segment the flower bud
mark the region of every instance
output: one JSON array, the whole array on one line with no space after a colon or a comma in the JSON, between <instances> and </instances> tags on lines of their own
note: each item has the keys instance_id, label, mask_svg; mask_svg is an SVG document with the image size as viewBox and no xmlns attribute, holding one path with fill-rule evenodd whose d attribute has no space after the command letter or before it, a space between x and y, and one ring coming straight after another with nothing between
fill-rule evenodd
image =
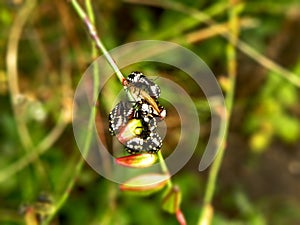
<instances>
[{"instance_id":1,"label":"flower bud","mask_svg":"<svg viewBox=\"0 0 300 225\"><path fill-rule=\"evenodd\" d=\"M123 166L133 168L143 168L148 167L152 165L156 162L158 158L156 154L143 153L141 154L135 154L117 158L115 160L116 163Z\"/></svg>"}]
</instances>

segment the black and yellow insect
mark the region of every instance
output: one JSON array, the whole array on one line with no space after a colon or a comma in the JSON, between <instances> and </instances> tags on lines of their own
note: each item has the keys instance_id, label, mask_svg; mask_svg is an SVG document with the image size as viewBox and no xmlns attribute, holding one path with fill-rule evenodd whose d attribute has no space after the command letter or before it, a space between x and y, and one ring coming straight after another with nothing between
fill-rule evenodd
<instances>
[{"instance_id":1,"label":"black and yellow insect","mask_svg":"<svg viewBox=\"0 0 300 225\"><path fill-rule=\"evenodd\" d=\"M161 120L165 118L166 116L166 110L161 106L159 104L157 99L159 98L161 92L159 86L152 81L147 78L146 77L143 73L134 71L136 72L131 73L123 83L123 85L127 87L135 101L137 102L141 102L142 101L147 102L149 106L151 106L152 110L151 114L161 118Z\"/></svg>"},{"instance_id":2,"label":"black and yellow insect","mask_svg":"<svg viewBox=\"0 0 300 225\"><path fill-rule=\"evenodd\" d=\"M157 124L156 119L150 114L145 111L143 111L142 104L139 102L132 106L130 102L120 101L114 108L109 115L109 129L110 133L118 138L119 142L125 145L126 151L132 154L137 153L143 152L154 153L160 150L162 145L162 141L160 137L156 132Z\"/></svg>"},{"instance_id":3,"label":"black and yellow insect","mask_svg":"<svg viewBox=\"0 0 300 225\"><path fill-rule=\"evenodd\" d=\"M126 150L131 154L140 153L142 152L155 153L161 149L162 145L162 139L156 131L157 126L157 122L165 118L166 114L166 110L159 104L158 99L160 95L160 87L147 78L140 72L132 72L123 83L129 90L134 99L134 102L126 101L122 101L117 104L109 114L109 128L110 134L116 136L120 142L124 145Z\"/></svg>"}]
</instances>

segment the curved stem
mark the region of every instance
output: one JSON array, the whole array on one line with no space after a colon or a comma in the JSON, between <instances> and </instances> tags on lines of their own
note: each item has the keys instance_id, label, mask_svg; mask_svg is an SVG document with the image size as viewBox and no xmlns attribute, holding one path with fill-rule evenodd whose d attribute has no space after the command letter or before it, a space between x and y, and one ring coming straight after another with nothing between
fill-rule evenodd
<instances>
[{"instance_id":1,"label":"curved stem","mask_svg":"<svg viewBox=\"0 0 300 225\"><path fill-rule=\"evenodd\" d=\"M114 71L121 82L122 83L125 78L124 77L113 59L110 55L105 47L102 42L98 35L96 30L93 24L89 18L83 10L76 0L71 0L71 3L73 7L79 16L84 22L86 26L88 29L90 35L94 41L97 47L104 55L110 65Z\"/></svg>"},{"instance_id":2,"label":"curved stem","mask_svg":"<svg viewBox=\"0 0 300 225\"><path fill-rule=\"evenodd\" d=\"M32 12L36 5L36 0L28 0L23 7L20 12L17 16L11 28L10 35L8 39L8 45L6 59L7 70L8 76L8 80L9 90L11 94L11 100L14 113L17 125L17 129L23 146L27 152L25 156L20 159L7 167L1 170L0 175L0 183L4 181L23 169L31 163L39 159L39 155L43 154L47 149L49 149L62 133L66 125L65 116L65 112L62 111L58 120L55 126L51 131L37 146L33 146L33 144L27 127L24 118L20 113L18 100L21 96L18 81L17 60L18 62L17 56L18 46L22 31L24 27ZM38 170L40 170L41 164L38 164Z\"/></svg>"},{"instance_id":3,"label":"curved stem","mask_svg":"<svg viewBox=\"0 0 300 225\"><path fill-rule=\"evenodd\" d=\"M18 58L18 48L19 42L21 35L23 29L32 12L36 5L36 0L27 0L17 16L11 28L10 34L8 39L6 61L7 70L8 78L8 83L9 89L11 96L11 101L15 118L17 123L17 128L21 142L27 153L31 147L32 149L32 141L28 131L24 117L20 116L19 107L20 103L17 101L21 100L21 96L19 87L17 66Z\"/></svg>"},{"instance_id":4,"label":"curved stem","mask_svg":"<svg viewBox=\"0 0 300 225\"><path fill-rule=\"evenodd\" d=\"M236 50L235 47L238 40L239 30L239 20L238 16L241 10L240 6L237 1L233 0L229 0L232 7L230 8L229 13L229 30L230 28L229 42L227 46L227 63L228 79L230 87L226 95L225 101L227 110L227 120L230 120L234 99L235 87L237 72ZM206 209L211 209L211 205L217 181L217 177L220 169L225 151L225 145L221 145L218 151L218 154L209 172L208 182L205 191L202 211L199 218L198 225L209 224L211 223L212 214L211 210ZM224 136L227 140L228 132L228 127L227 125Z\"/></svg>"},{"instance_id":5,"label":"curved stem","mask_svg":"<svg viewBox=\"0 0 300 225\"><path fill-rule=\"evenodd\" d=\"M97 110L96 106L94 105L91 111L89 118L88 127L88 131L86 135L85 140L83 152L83 156L80 156L79 162L78 162L66 187L54 207L54 209L44 222L44 225L50 224L49 223L64 204L68 198L82 169L85 157L90 147L92 138L92 129L94 128L94 124ZM72 1L73 6L79 15L86 23L90 31L91 35L95 41L96 46L100 48L101 51L105 50L104 54L107 59L109 58L113 61L100 40L97 35L93 24L92 23L94 19L94 15L93 15L90 3L87 0L86 4L88 7L90 20L81 8L76 1ZM94 80L93 85L93 102L96 102L98 97L97 88L99 84L99 80L97 71L98 67L95 68L93 76ZM92 45L92 58L96 57L96 50ZM118 79L123 80L123 76ZM114 63L113 70L116 65ZM118 74L116 70L114 71ZM119 70L118 69L119 73L121 73Z\"/></svg>"},{"instance_id":6,"label":"curved stem","mask_svg":"<svg viewBox=\"0 0 300 225\"><path fill-rule=\"evenodd\" d=\"M30 100L28 99L26 95L23 95L20 91L18 76L18 49L20 40L24 27L31 15L36 6L37 2L36 0L27 0L16 17L11 28L8 39L8 45L7 49L6 60L8 79L8 84L9 90L11 97L11 102L14 115L14 118L16 122L16 127L20 140L22 146L27 154L31 154L35 159L34 165L34 170L36 174L40 179L44 179L46 173L44 167L39 159L39 155L35 151L34 145L27 126L26 122L26 118L25 114ZM10 170L10 169L5 172L0 173L0 181L10 177L9 174L13 174L15 170ZM13 169L17 169L14 163L13 165ZM43 183L47 183L45 179ZM12 168L10 165L8 168ZM33 185L32 181L30 185Z\"/></svg>"}]
</instances>

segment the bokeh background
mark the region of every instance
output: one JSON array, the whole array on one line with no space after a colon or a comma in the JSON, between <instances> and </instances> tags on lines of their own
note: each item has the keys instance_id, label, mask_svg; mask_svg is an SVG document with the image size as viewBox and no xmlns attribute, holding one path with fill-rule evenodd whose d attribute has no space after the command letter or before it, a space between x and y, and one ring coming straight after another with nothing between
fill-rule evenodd
<instances>
[{"instance_id":1,"label":"bokeh background","mask_svg":"<svg viewBox=\"0 0 300 225\"><path fill-rule=\"evenodd\" d=\"M139 0L123 1L92 1L97 31L107 49L138 40L161 40L172 41L190 49L205 61L216 76L224 90L224 95L232 87L228 87L228 52L229 14L233 4L239 4L239 38L236 55L237 72L232 114L229 123L225 154L216 183L216 189L212 203L214 214L211 222L215 225L267 225L300 225L300 104L299 100L300 74L300 0L260 1L208 1L204 0L150 1ZM75 142L72 130L72 97L77 84L83 73L94 59L92 52L92 42L84 25L68 1L5 0L0 2L0 48L1 52L0 73L0 224L18 224L35 225L34 220L28 218L28 208L38 212L43 221L54 206L67 196L50 224L102 224L178 224L175 217L161 210L161 192L145 197L129 195L120 191L118 185L104 179L83 162ZM182 170L171 178L180 188L182 193L181 209L185 216L188 224L197 224L201 211L209 170L199 172L197 168L210 131L210 111L201 89L184 73L166 65L151 63L140 63L124 69L124 75L134 70L171 79L183 87L192 97L198 111L201 124L201 135L194 156ZM104 107L97 113L97 123L100 135L110 147L112 140L108 133L107 115L111 109L105 104L122 89L116 78L110 82L98 103ZM167 122L168 128L163 155L168 156L177 144L179 123L178 116L171 105L167 105L168 113ZM78 1L84 7L86 1Z\"/></svg>"}]
</instances>

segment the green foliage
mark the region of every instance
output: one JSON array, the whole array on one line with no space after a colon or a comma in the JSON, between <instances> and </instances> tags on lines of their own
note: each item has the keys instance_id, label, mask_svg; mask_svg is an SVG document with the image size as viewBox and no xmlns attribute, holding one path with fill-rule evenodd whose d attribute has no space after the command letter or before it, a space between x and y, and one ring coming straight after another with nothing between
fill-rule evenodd
<instances>
[{"instance_id":1,"label":"green foliage","mask_svg":"<svg viewBox=\"0 0 300 225\"><path fill-rule=\"evenodd\" d=\"M267 148L272 140L273 137L277 137L288 143L295 143L300 138L300 119L292 115L291 111L295 105L297 105L299 100L297 88L271 72L256 98L252 103L252 109L248 111L248 116L245 122L245 128L247 132L251 134L250 145L254 151L259 151Z\"/></svg>"},{"instance_id":2,"label":"green foliage","mask_svg":"<svg viewBox=\"0 0 300 225\"><path fill-rule=\"evenodd\" d=\"M0 73L0 224L24 224L24 216L18 213L21 205L26 204L34 206L40 193L46 192L53 196L53 206L63 197L68 196L53 220L53 224L79 225L83 224L120 225L149 224L178 224L175 217L161 210L163 191L144 197L122 194L117 185L102 178L86 164L77 175L76 171L82 161L73 136L70 119L63 122L64 126L59 123L59 116L63 109L70 113L72 105L72 97L83 72L94 59L91 55L91 41L82 22L77 18L68 1L38 1L26 21L21 12L31 0L25 1L0 1L0 48L1 52ZM300 207L298 200L299 192L285 193L298 186L288 180L299 176L285 169L284 186L280 187L283 197L274 196L267 194L263 197L256 193L263 188L259 186L242 190L236 187L247 187L247 177L254 169L244 167L245 161L252 160L239 155L250 147L259 159L267 156L272 158L271 142L283 143L286 159L281 168L288 168L292 160L298 160L293 152L299 145L300 134L299 105L299 88L280 77L277 72L267 71L265 79L254 86L257 92L237 100L230 123L228 152L233 152L234 163L225 157L224 166L216 184L218 192L212 206L214 210L212 225L267 225L298 224ZM228 0L208 1L178 0L174 2L184 5L179 12L163 6L153 7L114 1L92 1L95 12L97 29L108 50L128 42L147 39L173 41L189 48L206 62L215 73L217 79L221 76L227 77L227 69L226 48L228 41L216 33L192 43L187 38L190 33L211 29L212 25L193 16L196 11L201 12L215 20L217 25L227 24L228 20ZM293 18L299 22L299 14L292 14L292 10L299 9L299 1L287 0L273 1L269 0L261 1L246 1L241 19L247 18L254 19L258 23L253 26L241 27L240 38L258 51L267 55L275 51L279 64L290 52L278 53L276 43L272 41L275 36L290 38L290 32L286 33L286 22ZM194 81L181 71L164 64L149 62L141 62L122 69L123 73L127 75L134 70L142 71L146 74L161 75L172 80L183 87L191 96L199 113L201 124L201 136L198 142L202 152L210 129L210 110L204 95ZM181 208L189 224L197 224L203 201L203 195L207 182L207 172L197 173L200 150L185 169L176 174L172 180L181 188ZM7 58L9 37L17 38L11 29L16 22L21 32L16 51L17 57L17 82L25 104L13 111L14 96L10 85L15 74L8 73ZM117 78L113 78L106 84L99 100L103 121L105 121L117 95L122 88ZM172 153L170 146L175 146L179 127L176 123L176 116L168 115L174 125L168 129L169 137L164 146L170 147L170 152L164 152L167 156ZM64 132L57 135L49 146L36 157L38 147L53 130L59 124ZM24 130L20 133L20 121L23 121L32 142L30 147L25 147L22 137L26 136ZM272 189L275 180L280 179L276 172L270 169L266 172L270 180L268 188ZM247 134L247 141L235 148L236 141L231 135L233 131L240 139L243 135L241 131ZM248 68L256 76L257 68L238 59L238 68ZM300 76L300 59L298 54L295 65L290 65L288 69ZM299 47L279 38L279 46L287 45L296 52ZM247 90L251 88L248 84L237 83L236 90ZM111 145L107 130L107 124L103 123L104 139ZM257 167L261 167L265 160L256 160ZM240 109L247 114L242 117L236 114ZM65 189L73 179L75 184L69 189ZM257 173L252 180L259 179L262 174ZM167 90L163 90L166 95L174 95ZM170 103L162 101L171 110ZM236 76L243 78L244 72ZM24 28L19 26L25 21ZM228 184L235 177L235 182ZM5 175L13 170L10 176ZM245 176L244 180L238 176Z\"/></svg>"}]
</instances>

